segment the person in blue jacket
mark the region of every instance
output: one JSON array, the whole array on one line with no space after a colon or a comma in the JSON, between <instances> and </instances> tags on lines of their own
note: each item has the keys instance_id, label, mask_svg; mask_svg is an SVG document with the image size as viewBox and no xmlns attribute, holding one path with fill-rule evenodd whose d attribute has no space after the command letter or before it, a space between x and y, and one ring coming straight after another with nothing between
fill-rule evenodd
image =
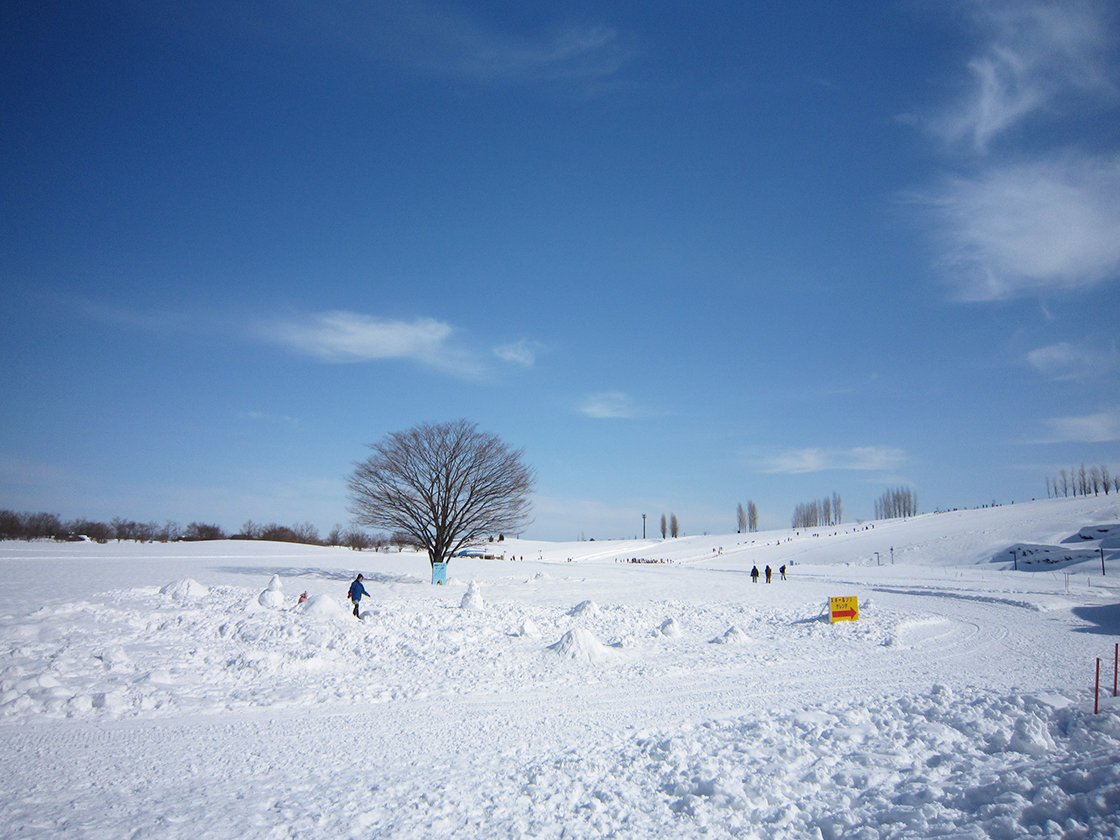
<instances>
[{"instance_id":1,"label":"person in blue jacket","mask_svg":"<svg viewBox=\"0 0 1120 840\"><path fill-rule=\"evenodd\" d=\"M353 615L358 618L361 618L359 611L359 604L363 595L367 596L371 593L365 590L363 583L363 575L359 573L351 584L349 590L349 597L354 606Z\"/></svg>"}]
</instances>

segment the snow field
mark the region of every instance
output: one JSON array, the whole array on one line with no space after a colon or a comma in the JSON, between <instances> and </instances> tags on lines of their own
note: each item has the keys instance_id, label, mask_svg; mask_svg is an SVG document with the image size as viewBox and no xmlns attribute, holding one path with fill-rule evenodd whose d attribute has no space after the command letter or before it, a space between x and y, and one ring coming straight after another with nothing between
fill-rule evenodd
<instances>
[{"instance_id":1,"label":"snow field","mask_svg":"<svg viewBox=\"0 0 1120 840\"><path fill-rule=\"evenodd\" d=\"M672 565L616 564L604 543L555 546L553 561L513 563L456 558L447 587L431 587L421 557L258 545L130 546L0 545L0 568L11 585L0 594L0 759L4 765L0 836L70 838L734 837L739 838L1120 838L1120 702L1101 693L1102 714L1092 715L1092 662L1109 657L1120 632L1120 578L1094 576L1092 562L1052 571L1008 571L1000 553L1012 544L1093 547L1111 537L1117 506L1061 503L927 518L890 528L885 546L871 533L771 538L768 545L736 546L734 537L690 538ZM832 625L822 617L829 595L859 595L861 619ZM370 593L358 622L344 599L354 563L362 563ZM751 584L750 566L781 565L783 550L798 558L786 582ZM907 560L892 567L867 562L871 547ZM640 555L626 544L617 556Z\"/></svg>"}]
</instances>

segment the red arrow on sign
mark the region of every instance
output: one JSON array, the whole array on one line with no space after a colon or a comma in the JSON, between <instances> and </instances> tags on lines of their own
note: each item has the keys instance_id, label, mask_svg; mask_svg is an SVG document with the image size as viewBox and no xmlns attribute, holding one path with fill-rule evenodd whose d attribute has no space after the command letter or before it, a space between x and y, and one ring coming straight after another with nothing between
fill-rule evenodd
<instances>
[{"instance_id":1,"label":"red arrow on sign","mask_svg":"<svg viewBox=\"0 0 1120 840\"><path fill-rule=\"evenodd\" d=\"M844 618L854 619L856 615L856 610L852 609L847 610L833 611L832 614L833 618L839 617Z\"/></svg>"}]
</instances>

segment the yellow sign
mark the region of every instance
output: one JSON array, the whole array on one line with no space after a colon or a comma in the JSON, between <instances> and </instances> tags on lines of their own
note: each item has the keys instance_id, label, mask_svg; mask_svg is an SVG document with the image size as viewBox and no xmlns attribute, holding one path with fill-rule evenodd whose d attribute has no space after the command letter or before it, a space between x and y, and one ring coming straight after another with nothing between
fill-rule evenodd
<instances>
[{"instance_id":1,"label":"yellow sign","mask_svg":"<svg viewBox=\"0 0 1120 840\"><path fill-rule=\"evenodd\" d=\"M830 597L830 606L831 622L835 623L839 621L853 621L858 620L859 616L858 597L854 596L846 597Z\"/></svg>"}]
</instances>

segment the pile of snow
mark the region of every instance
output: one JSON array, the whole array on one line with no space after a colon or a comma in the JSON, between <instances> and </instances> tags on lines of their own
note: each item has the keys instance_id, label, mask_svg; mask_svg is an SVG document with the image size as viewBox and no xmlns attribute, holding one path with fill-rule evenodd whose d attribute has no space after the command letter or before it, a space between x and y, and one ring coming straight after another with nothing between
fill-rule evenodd
<instances>
[{"instance_id":1,"label":"pile of snow","mask_svg":"<svg viewBox=\"0 0 1120 840\"><path fill-rule=\"evenodd\" d=\"M615 651L603 645L592 632L580 626L566 632L559 641L547 648L563 658L580 662L595 663L601 663L613 659L616 655Z\"/></svg>"},{"instance_id":2,"label":"pile of snow","mask_svg":"<svg viewBox=\"0 0 1120 840\"><path fill-rule=\"evenodd\" d=\"M301 613L310 617L333 619L346 618L351 617L351 612L335 598L325 592L311 596L295 608Z\"/></svg>"},{"instance_id":3,"label":"pile of snow","mask_svg":"<svg viewBox=\"0 0 1120 840\"><path fill-rule=\"evenodd\" d=\"M750 637L736 626L732 625L724 633L710 640L712 644L745 644L751 641Z\"/></svg>"},{"instance_id":4,"label":"pile of snow","mask_svg":"<svg viewBox=\"0 0 1120 840\"><path fill-rule=\"evenodd\" d=\"M527 618L522 621L518 631L518 635L527 638L540 638L542 634L536 623L531 618Z\"/></svg>"},{"instance_id":5,"label":"pile of snow","mask_svg":"<svg viewBox=\"0 0 1120 840\"><path fill-rule=\"evenodd\" d=\"M274 574L270 580L268 587L258 596L258 603L262 606L274 609L278 609L284 607L284 596L282 590L282 584L279 574Z\"/></svg>"},{"instance_id":6,"label":"pile of snow","mask_svg":"<svg viewBox=\"0 0 1120 840\"><path fill-rule=\"evenodd\" d=\"M161 595L168 596L177 601L191 601L201 599L207 596L210 591L208 587L190 578L186 578L167 584L159 590Z\"/></svg>"},{"instance_id":7,"label":"pile of snow","mask_svg":"<svg viewBox=\"0 0 1120 840\"><path fill-rule=\"evenodd\" d=\"M573 617L592 617L600 615L600 609L594 600L587 599L581 602L571 609L568 614Z\"/></svg>"},{"instance_id":8,"label":"pile of snow","mask_svg":"<svg viewBox=\"0 0 1120 840\"><path fill-rule=\"evenodd\" d=\"M662 636L674 638L681 637L683 632L679 623L674 618L670 617L663 621L656 632Z\"/></svg>"}]
</instances>

